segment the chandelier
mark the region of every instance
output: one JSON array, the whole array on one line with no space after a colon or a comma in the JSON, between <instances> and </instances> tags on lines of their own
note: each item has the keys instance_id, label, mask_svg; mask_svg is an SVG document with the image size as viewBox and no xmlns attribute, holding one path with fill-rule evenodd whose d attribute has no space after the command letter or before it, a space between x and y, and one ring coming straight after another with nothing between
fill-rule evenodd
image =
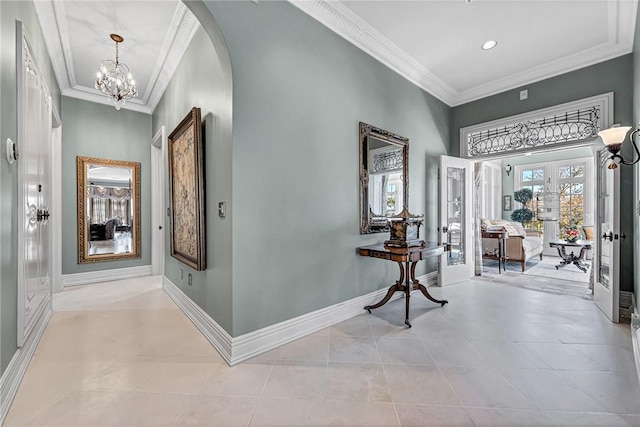
<instances>
[{"instance_id":1,"label":"chandelier","mask_svg":"<svg viewBox=\"0 0 640 427\"><path fill-rule=\"evenodd\" d=\"M95 88L107 96L110 101L114 103L116 110L120 110L127 100L137 96L137 90L134 81L127 65L119 62L119 52L118 45L124 41L123 37L117 34L110 34L110 38L115 42L115 61L111 60L104 60L101 64L97 73L97 78L95 82Z\"/></svg>"}]
</instances>

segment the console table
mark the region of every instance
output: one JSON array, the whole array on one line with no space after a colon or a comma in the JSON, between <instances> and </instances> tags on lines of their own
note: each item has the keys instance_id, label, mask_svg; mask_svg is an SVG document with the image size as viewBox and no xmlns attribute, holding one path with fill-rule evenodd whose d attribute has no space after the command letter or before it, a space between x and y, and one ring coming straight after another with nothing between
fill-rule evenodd
<instances>
[{"instance_id":1,"label":"console table","mask_svg":"<svg viewBox=\"0 0 640 427\"><path fill-rule=\"evenodd\" d=\"M582 262L586 251L592 249L592 241L582 240L577 240L576 242L558 241L550 242L550 247L555 247L558 251L558 253L562 260L554 267L557 269L564 267L569 264L573 264L585 273L587 272L588 266ZM578 255L574 255L574 248L579 248L580 251ZM567 254L567 247L571 247L571 252Z\"/></svg>"},{"instance_id":2,"label":"console table","mask_svg":"<svg viewBox=\"0 0 640 427\"><path fill-rule=\"evenodd\" d=\"M498 271L501 275L501 265L506 272L506 241L509 237L507 231L482 231L482 238L497 239L498 241L498 255L488 254L483 254L481 258L488 259L497 259L498 263Z\"/></svg>"},{"instance_id":3,"label":"console table","mask_svg":"<svg viewBox=\"0 0 640 427\"><path fill-rule=\"evenodd\" d=\"M410 295L411 290L420 290L424 296L430 300L443 306L449 302L446 300L438 300L431 296L425 286L419 283L415 276L415 270L417 263L421 260L442 255L445 250L445 245L441 245L434 243L426 243L425 246L402 248L387 247L382 244L358 247L358 255L392 261L398 264L400 271L400 278L388 290L384 298L376 304L365 306L364 309L371 313L371 309L379 308L388 302L395 292L405 292L405 324L410 327L409 315Z\"/></svg>"}]
</instances>

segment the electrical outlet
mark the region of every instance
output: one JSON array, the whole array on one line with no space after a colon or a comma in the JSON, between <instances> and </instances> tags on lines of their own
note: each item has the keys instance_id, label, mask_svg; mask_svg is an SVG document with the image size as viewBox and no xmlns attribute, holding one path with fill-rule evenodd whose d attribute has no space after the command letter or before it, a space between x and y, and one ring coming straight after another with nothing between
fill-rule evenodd
<instances>
[{"instance_id":1,"label":"electrical outlet","mask_svg":"<svg viewBox=\"0 0 640 427\"><path fill-rule=\"evenodd\" d=\"M191 286L192 286L192 275L190 272L188 275L188 285Z\"/></svg>"},{"instance_id":2,"label":"electrical outlet","mask_svg":"<svg viewBox=\"0 0 640 427\"><path fill-rule=\"evenodd\" d=\"M179 270L179 276L180 280L183 280L183 270L181 267Z\"/></svg>"}]
</instances>

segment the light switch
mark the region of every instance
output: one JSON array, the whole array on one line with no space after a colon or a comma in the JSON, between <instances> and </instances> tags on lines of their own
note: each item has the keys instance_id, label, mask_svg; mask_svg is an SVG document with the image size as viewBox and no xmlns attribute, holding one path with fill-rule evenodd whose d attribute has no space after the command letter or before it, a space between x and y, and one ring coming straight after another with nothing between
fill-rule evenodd
<instances>
[{"instance_id":1,"label":"light switch","mask_svg":"<svg viewBox=\"0 0 640 427\"><path fill-rule=\"evenodd\" d=\"M528 90L521 90L520 93L520 100L524 100L528 98Z\"/></svg>"}]
</instances>

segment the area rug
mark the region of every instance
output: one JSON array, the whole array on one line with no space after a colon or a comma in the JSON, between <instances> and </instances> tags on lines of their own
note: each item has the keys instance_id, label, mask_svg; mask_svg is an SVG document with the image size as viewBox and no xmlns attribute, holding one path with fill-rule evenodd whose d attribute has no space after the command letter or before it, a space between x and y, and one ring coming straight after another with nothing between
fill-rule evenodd
<instances>
[{"instance_id":1,"label":"area rug","mask_svg":"<svg viewBox=\"0 0 640 427\"><path fill-rule=\"evenodd\" d=\"M536 257L527 261L525 271L521 272L521 267L519 262L507 262L506 271L509 272L519 273L530 276L534 276L578 282L587 284L589 280L589 268L586 273L581 271L573 264L557 269L554 267L560 263L560 258L556 256L549 256L545 255L542 260ZM497 273L498 266L496 260L483 260L483 271L487 273ZM590 268L591 262L585 260L585 264Z\"/></svg>"},{"instance_id":2,"label":"area rug","mask_svg":"<svg viewBox=\"0 0 640 427\"><path fill-rule=\"evenodd\" d=\"M543 259L539 261L536 265L528 266L523 274L526 275L573 281L587 284L589 281L589 270L591 266L591 261L584 261L585 265L588 267L585 273L572 264L557 269L554 267L560 263L560 258L552 256L543 256Z\"/></svg>"}]
</instances>

